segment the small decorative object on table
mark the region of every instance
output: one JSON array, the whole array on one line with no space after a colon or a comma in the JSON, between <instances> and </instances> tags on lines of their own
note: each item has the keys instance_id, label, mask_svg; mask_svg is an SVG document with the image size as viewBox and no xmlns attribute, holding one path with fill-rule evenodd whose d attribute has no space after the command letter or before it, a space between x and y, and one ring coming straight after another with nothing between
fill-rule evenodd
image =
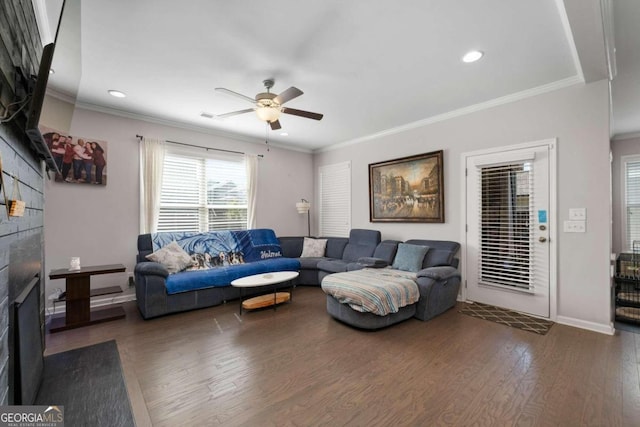
<instances>
[{"instance_id":1,"label":"small decorative object on table","mask_svg":"<svg viewBox=\"0 0 640 427\"><path fill-rule=\"evenodd\" d=\"M72 271L76 271L81 269L80 260L80 258L78 257L72 257L70 261L70 266L69 270Z\"/></svg>"}]
</instances>

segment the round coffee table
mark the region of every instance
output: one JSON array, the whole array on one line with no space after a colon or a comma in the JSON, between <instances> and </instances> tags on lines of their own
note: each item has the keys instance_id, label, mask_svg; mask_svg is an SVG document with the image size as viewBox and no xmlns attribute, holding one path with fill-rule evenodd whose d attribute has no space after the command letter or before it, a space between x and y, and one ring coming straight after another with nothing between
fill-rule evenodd
<instances>
[{"instance_id":1,"label":"round coffee table","mask_svg":"<svg viewBox=\"0 0 640 427\"><path fill-rule=\"evenodd\" d=\"M295 271L282 271L276 272L265 273L248 276L231 281L231 286L240 288L240 315L242 315L242 309L253 309L273 306L276 310L276 305L291 300L293 287L291 285L291 292L277 292L276 284L290 281L298 277L299 272ZM269 294L254 297L244 300L244 289L268 286L273 285L273 296Z\"/></svg>"}]
</instances>

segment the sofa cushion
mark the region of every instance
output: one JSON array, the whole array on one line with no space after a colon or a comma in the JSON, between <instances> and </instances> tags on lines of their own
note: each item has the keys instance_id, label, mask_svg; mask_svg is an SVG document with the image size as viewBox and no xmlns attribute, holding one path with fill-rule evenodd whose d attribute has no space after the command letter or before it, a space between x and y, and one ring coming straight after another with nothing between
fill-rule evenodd
<instances>
[{"instance_id":1,"label":"sofa cushion","mask_svg":"<svg viewBox=\"0 0 640 427\"><path fill-rule=\"evenodd\" d=\"M169 273L175 273L183 270L192 264L192 260L189 254L183 250L181 246L175 241L172 242L145 257L150 260L161 264L166 267Z\"/></svg>"},{"instance_id":2,"label":"sofa cushion","mask_svg":"<svg viewBox=\"0 0 640 427\"><path fill-rule=\"evenodd\" d=\"M313 257L322 257L325 255L325 251L327 243L327 239L317 239L306 237L304 237L303 248L300 258Z\"/></svg>"},{"instance_id":3,"label":"sofa cushion","mask_svg":"<svg viewBox=\"0 0 640 427\"><path fill-rule=\"evenodd\" d=\"M422 245L430 247L430 251L428 252L423 264L423 268L426 268L436 266L444 266L448 265L457 266L457 259L454 257L460 248L460 244L452 241L431 240L417 239L412 239L404 242L408 244Z\"/></svg>"},{"instance_id":4,"label":"sofa cushion","mask_svg":"<svg viewBox=\"0 0 640 427\"><path fill-rule=\"evenodd\" d=\"M328 259L318 262L318 269L330 273L345 272L349 263L343 260Z\"/></svg>"},{"instance_id":5,"label":"sofa cushion","mask_svg":"<svg viewBox=\"0 0 640 427\"><path fill-rule=\"evenodd\" d=\"M360 258L373 256L376 248L381 240L381 236L380 232L376 230L360 229L352 229L349 238L349 242L345 247L342 257L343 260L349 262L355 262Z\"/></svg>"},{"instance_id":6,"label":"sofa cushion","mask_svg":"<svg viewBox=\"0 0 640 427\"><path fill-rule=\"evenodd\" d=\"M281 247L283 256L291 258L297 258L301 255L303 247L303 237L299 237L278 237Z\"/></svg>"},{"instance_id":7,"label":"sofa cushion","mask_svg":"<svg viewBox=\"0 0 640 427\"><path fill-rule=\"evenodd\" d=\"M431 249L428 253L425 262L425 267L450 266L454 257L454 253L448 250L436 249Z\"/></svg>"},{"instance_id":8,"label":"sofa cushion","mask_svg":"<svg viewBox=\"0 0 640 427\"><path fill-rule=\"evenodd\" d=\"M363 257L358 260L357 264L361 265L362 267L361 268L367 267L370 268L383 268L389 266L390 263L385 259L383 259L375 257Z\"/></svg>"},{"instance_id":9,"label":"sofa cushion","mask_svg":"<svg viewBox=\"0 0 640 427\"><path fill-rule=\"evenodd\" d=\"M327 260L328 259L324 257L307 257L303 258L299 258L300 266L301 269L318 269L318 264L323 261Z\"/></svg>"},{"instance_id":10,"label":"sofa cushion","mask_svg":"<svg viewBox=\"0 0 640 427\"><path fill-rule=\"evenodd\" d=\"M345 247L349 241L349 238L339 237L330 237L326 239L328 240L326 248L325 256L329 258L342 259Z\"/></svg>"},{"instance_id":11,"label":"sofa cushion","mask_svg":"<svg viewBox=\"0 0 640 427\"><path fill-rule=\"evenodd\" d=\"M429 250L429 247L425 246L400 243L395 257L393 263L392 268L400 270L414 272L421 270L425 256Z\"/></svg>"},{"instance_id":12,"label":"sofa cushion","mask_svg":"<svg viewBox=\"0 0 640 427\"><path fill-rule=\"evenodd\" d=\"M396 254L398 245L398 244L402 242L395 240L384 240L377 246L373 255L373 258L381 259L386 261L389 265L392 264Z\"/></svg>"}]
</instances>

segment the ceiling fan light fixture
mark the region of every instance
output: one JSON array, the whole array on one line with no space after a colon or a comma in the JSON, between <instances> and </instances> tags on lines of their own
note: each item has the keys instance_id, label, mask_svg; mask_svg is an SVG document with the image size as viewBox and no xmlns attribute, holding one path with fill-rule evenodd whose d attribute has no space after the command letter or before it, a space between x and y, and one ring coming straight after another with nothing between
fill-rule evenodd
<instances>
[{"instance_id":1,"label":"ceiling fan light fixture","mask_svg":"<svg viewBox=\"0 0 640 427\"><path fill-rule=\"evenodd\" d=\"M471 63L476 61L483 57L484 53L481 51L475 50L473 50L468 52L463 56L462 61L466 63Z\"/></svg>"},{"instance_id":2,"label":"ceiling fan light fixture","mask_svg":"<svg viewBox=\"0 0 640 427\"><path fill-rule=\"evenodd\" d=\"M279 107L267 106L258 106L255 111L259 119L263 121L271 123L279 119L281 111Z\"/></svg>"},{"instance_id":3,"label":"ceiling fan light fixture","mask_svg":"<svg viewBox=\"0 0 640 427\"><path fill-rule=\"evenodd\" d=\"M108 90L108 92L111 96L119 98L123 98L127 96L126 95L125 93L118 90Z\"/></svg>"}]
</instances>

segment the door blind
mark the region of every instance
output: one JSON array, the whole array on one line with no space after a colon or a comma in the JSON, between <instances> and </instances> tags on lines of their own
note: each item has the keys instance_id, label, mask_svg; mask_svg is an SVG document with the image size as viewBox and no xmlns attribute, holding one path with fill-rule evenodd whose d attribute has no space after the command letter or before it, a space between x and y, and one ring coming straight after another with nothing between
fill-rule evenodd
<instances>
[{"instance_id":1,"label":"door blind","mask_svg":"<svg viewBox=\"0 0 640 427\"><path fill-rule=\"evenodd\" d=\"M350 162L345 162L340 164L324 166L319 168L320 196L320 236L344 237L348 237L351 227L351 175Z\"/></svg>"},{"instance_id":2,"label":"door blind","mask_svg":"<svg viewBox=\"0 0 640 427\"><path fill-rule=\"evenodd\" d=\"M640 158L636 157L625 162L625 191L626 225L626 238L627 248L633 249L633 241L640 241Z\"/></svg>"},{"instance_id":3,"label":"door blind","mask_svg":"<svg viewBox=\"0 0 640 427\"><path fill-rule=\"evenodd\" d=\"M518 162L507 164L479 167L480 198L479 229L480 234L479 263L479 282L484 285L503 287L515 290L533 292L533 248L532 244L534 196L532 162Z\"/></svg>"}]
</instances>

